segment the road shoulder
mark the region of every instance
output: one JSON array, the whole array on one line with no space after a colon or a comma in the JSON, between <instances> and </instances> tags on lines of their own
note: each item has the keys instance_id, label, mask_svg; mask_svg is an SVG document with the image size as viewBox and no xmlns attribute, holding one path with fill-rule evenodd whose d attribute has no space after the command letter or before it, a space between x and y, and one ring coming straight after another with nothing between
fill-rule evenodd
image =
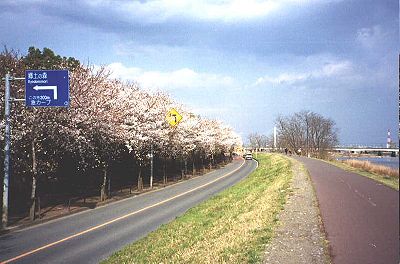
<instances>
[{"instance_id":1,"label":"road shoulder","mask_svg":"<svg viewBox=\"0 0 400 264\"><path fill-rule=\"evenodd\" d=\"M292 191L283 210L278 217L280 224L276 230L275 235L271 242L266 247L263 263L330 263L326 237L323 231L318 204L311 180L303 166L297 161L291 159L293 171Z\"/></svg>"}]
</instances>

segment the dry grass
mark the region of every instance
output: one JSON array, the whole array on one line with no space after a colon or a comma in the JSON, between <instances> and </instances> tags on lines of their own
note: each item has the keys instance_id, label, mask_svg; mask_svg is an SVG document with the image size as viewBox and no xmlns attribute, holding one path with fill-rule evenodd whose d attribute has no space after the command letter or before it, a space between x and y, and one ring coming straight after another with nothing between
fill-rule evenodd
<instances>
[{"instance_id":1,"label":"dry grass","mask_svg":"<svg viewBox=\"0 0 400 264\"><path fill-rule=\"evenodd\" d=\"M105 263L253 263L261 261L261 256L266 244L272 236L274 227L277 221L277 215L282 208L285 201L292 173L289 161L285 158L275 155L259 155L260 164L257 170L244 180L207 201L191 209L185 214L168 224L161 227L156 231L151 233L146 237L112 255Z\"/></svg>"},{"instance_id":2,"label":"dry grass","mask_svg":"<svg viewBox=\"0 0 400 264\"><path fill-rule=\"evenodd\" d=\"M368 161L354 160L344 160L343 163L344 163L351 166L355 168L361 169L366 171L384 176L394 177L395 178L399 178L399 170L394 169L389 167L374 164Z\"/></svg>"},{"instance_id":3,"label":"dry grass","mask_svg":"<svg viewBox=\"0 0 400 264\"><path fill-rule=\"evenodd\" d=\"M360 167L354 167L352 166L348 163L344 161L330 160L332 161L325 161L332 165L336 166L347 171L359 174L360 175L371 179L383 184L396 190L399 190L399 178L398 173L397 171L397 176L390 176L387 174L380 174L373 172L367 171L367 170ZM384 172L388 169L386 166Z\"/></svg>"}]
</instances>

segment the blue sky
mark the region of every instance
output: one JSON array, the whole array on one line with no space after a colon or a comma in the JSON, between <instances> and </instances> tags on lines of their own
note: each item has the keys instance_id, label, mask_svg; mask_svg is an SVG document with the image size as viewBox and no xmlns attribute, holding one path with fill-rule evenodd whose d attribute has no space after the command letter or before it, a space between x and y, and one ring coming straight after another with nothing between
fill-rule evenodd
<instances>
[{"instance_id":1,"label":"blue sky","mask_svg":"<svg viewBox=\"0 0 400 264\"><path fill-rule=\"evenodd\" d=\"M387 128L392 130L393 140L397 140L398 122L398 100L399 2L383 0L223 0L209 1L156 0L152 1L106 0L55 1L47 0L1 0L0 5L0 44L25 52L30 45L39 48L47 47L64 56L71 56L96 65L107 65L113 72L113 76L123 79L136 80L146 89L167 91L172 97L196 113L206 117L219 119L230 125L245 138L252 132L271 134L277 115L288 115L301 110L311 110L333 119L339 129L339 136L341 144L385 144Z\"/></svg>"}]
</instances>

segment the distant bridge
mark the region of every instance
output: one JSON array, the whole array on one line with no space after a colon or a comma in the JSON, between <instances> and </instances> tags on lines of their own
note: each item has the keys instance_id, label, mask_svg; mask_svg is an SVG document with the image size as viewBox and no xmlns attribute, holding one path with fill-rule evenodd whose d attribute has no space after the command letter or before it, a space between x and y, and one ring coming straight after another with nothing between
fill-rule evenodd
<instances>
[{"instance_id":1,"label":"distant bridge","mask_svg":"<svg viewBox=\"0 0 400 264\"><path fill-rule=\"evenodd\" d=\"M393 154L397 156L399 155L399 148L394 148L374 147L368 147L364 146L354 147L345 147L339 146L331 149L330 151L337 152L363 153L390 153L392 156ZM264 148L256 148L258 149L252 148L244 148L244 152L253 152L257 151L262 152L267 152L272 151L275 149L266 147L268 148L262 147ZM277 150L281 150L283 149L279 149Z\"/></svg>"},{"instance_id":2,"label":"distant bridge","mask_svg":"<svg viewBox=\"0 0 400 264\"><path fill-rule=\"evenodd\" d=\"M331 149L333 150L331 151L342 152L360 153L364 152L365 153L394 153L397 157L399 153L399 149L397 148L385 148L365 147L336 147Z\"/></svg>"}]
</instances>

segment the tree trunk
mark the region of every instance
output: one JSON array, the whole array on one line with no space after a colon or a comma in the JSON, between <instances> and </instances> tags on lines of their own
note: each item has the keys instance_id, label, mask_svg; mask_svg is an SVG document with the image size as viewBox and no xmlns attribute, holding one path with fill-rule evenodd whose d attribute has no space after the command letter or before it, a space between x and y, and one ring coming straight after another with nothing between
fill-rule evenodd
<instances>
[{"instance_id":1,"label":"tree trunk","mask_svg":"<svg viewBox=\"0 0 400 264\"><path fill-rule=\"evenodd\" d=\"M185 157L184 164L184 172L186 176L187 174L187 160Z\"/></svg>"},{"instance_id":2,"label":"tree trunk","mask_svg":"<svg viewBox=\"0 0 400 264\"><path fill-rule=\"evenodd\" d=\"M102 201L106 200L106 192L107 176L107 168L108 167L104 166L103 183L101 187L100 201L102 202Z\"/></svg>"},{"instance_id":3,"label":"tree trunk","mask_svg":"<svg viewBox=\"0 0 400 264\"><path fill-rule=\"evenodd\" d=\"M41 218L41 201L39 196L37 200L38 206L38 216L40 220Z\"/></svg>"},{"instance_id":4,"label":"tree trunk","mask_svg":"<svg viewBox=\"0 0 400 264\"><path fill-rule=\"evenodd\" d=\"M36 139L34 138L32 142L32 170L33 174L32 179L31 200L30 215L30 219L32 222L35 218L36 194L37 170L37 165L35 149Z\"/></svg>"},{"instance_id":5,"label":"tree trunk","mask_svg":"<svg viewBox=\"0 0 400 264\"><path fill-rule=\"evenodd\" d=\"M183 181L184 177L184 167L182 159L180 159L180 164L181 178Z\"/></svg>"},{"instance_id":6,"label":"tree trunk","mask_svg":"<svg viewBox=\"0 0 400 264\"><path fill-rule=\"evenodd\" d=\"M142 171L140 167L138 177L138 184L137 182L138 187L138 191L142 191L143 189L143 181L141 173L142 175Z\"/></svg>"},{"instance_id":7,"label":"tree trunk","mask_svg":"<svg viewBox=\"0 0 400 264\"><path fill-rule=\"evenodd\" d=\"M192 175L194 176L196 174L195 161L195 152L193 149L192 154Z\"/></svg>"},{"instance_id":8,"label":"tree trunk","mask_svg":"<svg viewBox=\"0 0 400 264\"><path fill-rule=\"evenodd\" d=\"M163 171L163 181L164 187L167 183L166 168L166 161L164 158Z\"/></svg>"},{"instance_id":9,"label":"tree trunk","mask_svg":"<svg viewBox=\"0 0 400 264\"><path fill-rule=\"evenodd\" d=\"M108 198L111 198L111 179L112 178L108 177Z\"/></svg>"}]
</instances>

